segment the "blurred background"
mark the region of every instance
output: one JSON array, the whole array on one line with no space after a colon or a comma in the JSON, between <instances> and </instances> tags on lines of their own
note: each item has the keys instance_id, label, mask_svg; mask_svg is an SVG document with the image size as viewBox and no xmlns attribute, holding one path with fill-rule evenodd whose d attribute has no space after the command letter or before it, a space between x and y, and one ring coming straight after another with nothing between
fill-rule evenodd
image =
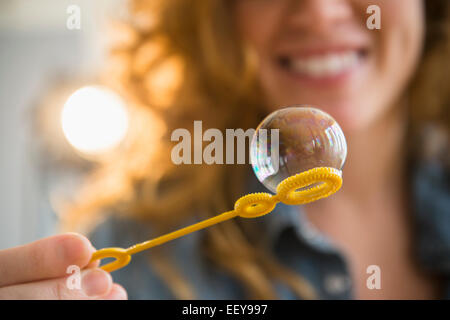
<instances>
[{"instance_id":1,"label":"blurred background","mask_svg":"<svg viewBox=\"0 0 450 320\"><path fill-rule=\"evenodd\" d=\"M0 0L0 200L0 249L22 244L53 233L56 229L56 216L52 199L59 192L70 192L83 171L89 166L88 156L102 153L115 146L125 135L127 127L127 114L120 97L99 87L89 87L76 91L95 82L95 76L102 64L107 45L105 31L111 18L125 3L121 0L41 0L37 1L23 0ZM104 133L92 136L90 130L94 122L96 127L104 111L94 101L109 101L111 116L101 124ZM69 29L66 23L74 12L67 9L74 4L80 9L80 29ZM90 113L90 120L86 122L87 108ZM37 131L41 136L36 139ZM74 108L81 105L86 108Z\"/></svg>"},{"instance_id":2,"label":"blurred background","mask_svg":"<svg viewBox=\"0 0 450 320\"><path fill-rule=\"evenodd\" d=\"M57 232L57 201L74 193L87 171L101 158L107 158L108 153L125 140L135 126L128 126L131 116L142 117L143 113L133 113L120 96L98 85L100 71L109 62L106 58L112 41L120 40L120 33L115 31L113 24L125 17L128 2L124 0L0 0L0 206L0 249L22 244ZM156 72L155 82L150 83L158 99L165 98L159 85L167 79L174 83L172 68L167 74L162 67L161 76ZM431 149L442 150L443 134L434 136L431 131L427 136L427 147L434 153ZM77 14L75 9L79 9L80 28L67 27ZM150 57L154 47L145 47L143 52ZM154 121L155 126L148 135L156 136L157 127ZM142 140L148 146L151 138Z\"/></svg>"}]
</instances>

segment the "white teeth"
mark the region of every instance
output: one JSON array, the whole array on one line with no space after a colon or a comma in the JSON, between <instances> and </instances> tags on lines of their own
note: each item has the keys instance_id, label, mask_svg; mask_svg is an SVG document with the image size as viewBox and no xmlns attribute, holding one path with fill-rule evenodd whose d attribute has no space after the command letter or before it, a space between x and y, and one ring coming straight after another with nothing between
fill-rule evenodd
<instances>
[{"instance_id":1,"label":"white teeth","mask_svg":"<svg viewBox=\"0 0 450 320\"><path fill-rule=\"evenodd\" d=\"M316 77L334 76L352 68L358 64L359 60L358 54L355 50L337 54L330 54L319 56L312 57L308 58L304 58L292 59L290 65L293 71L301 73L309 76Z\"/></svg>"}]
</instances>

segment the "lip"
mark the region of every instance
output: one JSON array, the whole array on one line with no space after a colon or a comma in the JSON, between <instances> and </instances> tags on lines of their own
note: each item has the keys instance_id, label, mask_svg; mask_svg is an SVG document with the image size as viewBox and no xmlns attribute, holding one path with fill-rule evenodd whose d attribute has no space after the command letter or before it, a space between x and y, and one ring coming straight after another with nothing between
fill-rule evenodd
<instances>
[{"instance_id":1,"label":"lip","mask_svg":"<svg viewBox=\"0 0 450 320\"><path fill-rule=\"evenodd\" d=\"M300 45L292 44L278 47L280 48L276 52L277 55L294 55L302 57L307 57L313 55L320 55L330 53L338 53L344 51L357 50L361 50L368 49L369 45L364 41L356 41L348 42L350 41L338 42L327 42L325 41L321 43L315 43Z\"/></svg>"},{"instance_id":2,"label":"lip","mask_svg":"<svg viewBox=\"0 0 450 320\"><path fill-rule=\"evenodd\" d=\"M339 46L328 46L290 49L282 51L276 56L275 63L277 65L277 69L290 79L290 80L305 86L316 87L327 87L344 85L360 71L367 63L369 55L369 51L367 46L355 45L343 45ZM314 59L327 56L343 54L346 52L356 52L358 59L357 63L337 73L333 74L312 75L300 72L288 66L289 62L283 63L283 59L289 61L293 61L297 59L302 59L306 61L308 59Z\"/></svg>"},{"instance_id":3,"label":"lip","mask_svg":"<svg viewBox=\"0 0 450 320\"><path fill-rule=\"evenodd\" d=\"M300 56L317 55L324 54L328 52L338 52L350 50L366 50L370 49L372 41L370 36L364 31L347 28L346 30L332 31L326 34L292 34L292 35L280 38L275 45L275 54L279 55L288 54L286 55L294 54Z\"/></svg>"},{"instance_id":4,"label":"lip","mask_svg":"<svg viewBox=\"0 0 450 320\"><path fill-rule=\"evenodd\" d=\"M348 70L337 75L320 77L313 77L301 74L294 73L289 71L289 77L295 81L305 86L316 87L329 87L341 85L350 80L355 70L351 69L353 70Z\"/></svg>"}]
</instances>

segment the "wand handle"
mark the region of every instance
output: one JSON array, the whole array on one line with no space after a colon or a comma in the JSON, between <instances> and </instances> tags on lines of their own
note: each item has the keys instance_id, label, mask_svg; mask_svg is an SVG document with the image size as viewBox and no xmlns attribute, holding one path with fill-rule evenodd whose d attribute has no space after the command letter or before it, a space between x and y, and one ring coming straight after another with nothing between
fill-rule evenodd
<instances>
[{"instance_id":1,"label":"wand handle","mask_svg":"<svg viewBox=\"0 0 450 320\"><path fill-rule=\"evenodd\" d=\"M298 174L284 180L277 186L277 195L272 195L268 193L255 193L244 196L237 200L233 210L221 214L197 223L144 242L134 245L126 249L120 248L106 248L96 251L91 258L91 262L97 260L108 258L115 258L116 260L100 267L105 271L112 272L125 266L131 261L131 255L181 237L190 233L197 231L238 216L245 218L255 218L266 214L272 211L279 202L291 205L297 205L312 202L327 197L339 190L342 184L342 171L333 168L323 167L319 167Z\"/></svg>"}]
</instances>

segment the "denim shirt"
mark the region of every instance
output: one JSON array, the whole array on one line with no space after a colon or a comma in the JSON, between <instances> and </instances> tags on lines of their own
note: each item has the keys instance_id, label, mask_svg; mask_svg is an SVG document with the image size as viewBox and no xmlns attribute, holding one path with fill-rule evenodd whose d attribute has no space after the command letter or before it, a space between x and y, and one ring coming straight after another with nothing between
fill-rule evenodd
<instances>
[{"instance_id":1,"label":"denim shirt","mask_svg":"<svg viewBox=\"0 0 450 320\"><path fill-rule=\"evenodd\" d=\"M301 275L311 284L320 299L354 299L352 281L345 258L327 237L316 229L307 219L303 211L297 206L290 206L279 203L272 213L253 219L246 219L245 223L258 223L269 239L271 246L280 263ZM422 268L428 272L439 276L442 280L443 298L450 299L450 196L449 175L439 165L429 164L418 167L412 174L412 203L415 228L415 253ZM166 244L171 260L193 288L197 299L246 299L243 288L235 279L211 265L201 254L199 243L203 231L198 231ZM171 299L175 298L171 291L151 265L149 257L152 253L150 248L149 252L136 253L127 267L113 272L113 279L126 288L130 299ZM114 247L128 247L156 236L150 232L151 227L143 223L124 218L110 217L89 236L95 248ZM287 287L275 282L274 287L280 299L294 299L298 298ZM249 191L254 192L264 191L262 186Z\"/></svg>"}]
</instances>

